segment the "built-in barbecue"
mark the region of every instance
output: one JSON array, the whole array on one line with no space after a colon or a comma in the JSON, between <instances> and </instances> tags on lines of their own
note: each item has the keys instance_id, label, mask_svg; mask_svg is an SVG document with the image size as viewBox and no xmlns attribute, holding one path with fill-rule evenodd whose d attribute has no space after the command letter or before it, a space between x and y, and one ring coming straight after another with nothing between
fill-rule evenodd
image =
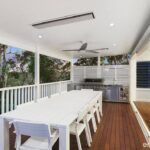
<instances>
[{"instance_id":1,"label":"built-in barbecue","mask_svg":"<svg viewBox=\"0 0 150 150\"><path fill-rule=\"evenodd\" d=\"M127 89L121 85L114 85L116 84L108 85L104 84L104 79L100 78L85 78L84 80L78 83L71 83L68 87L69 90L73 90L88 89L92 89L96 91L103 91L103 99L104 101L123 102L127 102L128 100L128 95L123 94L125 90L128 90L128 87Z\"/></svg>"}]
</instances>

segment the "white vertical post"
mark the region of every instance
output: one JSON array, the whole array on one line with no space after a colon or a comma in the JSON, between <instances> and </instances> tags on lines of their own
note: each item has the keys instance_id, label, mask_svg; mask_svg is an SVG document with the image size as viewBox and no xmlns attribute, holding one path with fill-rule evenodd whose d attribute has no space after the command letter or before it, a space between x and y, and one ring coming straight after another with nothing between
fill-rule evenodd
<instances>
[{"instance_id":1,"label":"white vertical post","mask_svg":"<svg viewBox=\"0 0 150 150\"><path fill-rule=\"evenodd\" d=\"M13 89L9 92L11 92L10 104L11 102L10 108L11 112L13 110L13 106L14 102L13 95L14 94L13 91L14 93Z\"/></svg>"},{"instance_id":2,"label":"white vertical post","mask_svg":"<svg viewBox=\"0 0 150 150\"><path fill-rule=\"evenodd\" d=\"M2 91L1 95L2 93L1 98L1 110L2 112L0 113L4 113L5 111L5 90L2 90Z\"/></svg>"},{"instance_id":3,"label":"white vertical post","mask_svg":"<svg viewBox=\"0 0 150 150\"><path fill-rule=\"evenodd\" d=\"M60 80L59 85L59 94L61 94L62 88L62 82Z\"/></svg>"},{"instance_id":4,"label":"white vertical post","mask_svg":"<svg viewBox=\"0 0 150 150\"><path fill-rule=\"evenodd\" d=\"M98 65L97 63L98 67L100 66L101 58L98 54Z\"/></svg>"},{"instance_id":5,"label":"white vertical post","mask_svg":"<svg viewBox=\"0 0 150 150\"><path fill-rule=\"evenodd\" d=\"M83 67L84 71L83 79L85 79L87 75L86 74L86 70L87 66L85 66Z\"/></svg>"},{"instance_id":6,"label":"white vertical post","mask_svg":"<svg viewBox=\"0 0 150 150\"><path fill-rule=\"evenodd\" d=\"M37 49L35 53L35 75L34 73L35 77L35 85L37 86L36 90L37 89L34 101L36 102L39 97L40 99L40 84L39 86L40 80L40 56L38 48Z\"/></svg>"},{"instance_id":7,"label":"white vertical post","mask_svg":"<svg viewBox=\"0 0 150 150\"><path fill-rule=\"evenodd\" d=\"M10 111L9 110L9 90L7 90L6 95L6 112Z\"/></svg>"},{"instance_id":8,"label":"white vertical post","mask_svg":"<svg viewBox=\"0 0 150 150\"><path fill-rule=\"evenodd\" d=\"M74 79L74 73L73 62L73 58L71 61L71 81L75 80Z\"/></svg>"},{"instance_id":9,"label":"white vertical post","mask_svg":"<svg viewBox=\"0 0 150 150\"><path fill-rule=\"evenodd\" d=\"M21 102L20 99L20 92L21 88L19 88L18 91L18 104L19 106Z\"/></svg>"},{"instance_id":10,"label":"white vertical post","mask_svg":"<svg viewBox=\"0 0 150 150\"><path fill-rule=\"evenodd\" d=\"M16 109L17 103L17 99L18 101L17 96L17 92L18 94L17 89L15 89L14 94L14 109Z\"/></svg>"},{"instance_id":11,"label":"white vertical post","mask_svg":"<svg viewBox=\"0 0 150 150\"><path fill-rule=\"evenodd\" d=\"M98 58L97 71L97 78L101 78L101 67L100 66L101 58L98 54Z\"/></svg>"}]
</instances>

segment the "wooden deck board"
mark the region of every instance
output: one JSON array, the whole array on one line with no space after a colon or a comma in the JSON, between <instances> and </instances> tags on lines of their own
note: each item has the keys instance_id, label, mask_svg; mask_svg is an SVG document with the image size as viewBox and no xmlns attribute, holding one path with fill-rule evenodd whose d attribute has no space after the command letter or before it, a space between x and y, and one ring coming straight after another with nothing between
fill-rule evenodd
<instances>
[{"instance_id":1,"label":"wooden deck board","mask_svg":"<svg viewBox=\"0 0 150 150\"><path fill-rule=\"evenodd\" d=\"M146 142L139 125L134 114L130 105L131 104L113 103L104 103L103 106L103 117L100 124L99 123L97 131L95 134L92 129L92 138L93 140L91 148L88 148L85 136L84 132L81 136L81 141L83 150L148 150L148 148L143 148L143 143ZM78 149L76 140L75 136L71 136L70 149L71 150L76 150ZM11 128L10 139L10 150L14 150L14 144L15 136L16 135L12 134L12 130ZM53 150L58 150L58 142L54 145ZM22 138L25 142L26 137Z\"/></svg>"},{"instance_id":2,"label":"wooden deck board","mask_svg":"<svg viewBox=\"0 0 150 150\"><path fill-rule=\"evenodd\" d=\"M135 102L134 102L142 117L145 122L145 123L150 131L150 102L145 102L137 101Z\"/></svg>"}]
</instances>

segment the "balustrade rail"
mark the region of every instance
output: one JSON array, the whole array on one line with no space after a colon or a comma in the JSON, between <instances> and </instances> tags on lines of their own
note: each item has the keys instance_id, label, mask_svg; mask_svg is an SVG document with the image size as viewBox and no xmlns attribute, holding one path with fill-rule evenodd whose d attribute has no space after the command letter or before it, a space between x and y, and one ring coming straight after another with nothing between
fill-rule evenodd
<instances>
[{"instance_id":1,"label":"balustrade rail","mask_svg":"<svg viewBox=\"0 0 150 150\"><path fill-rule=\"evenodd\" d=\"M48 83L40 84L40 98L48 96L49 97L54 94L59 93L66 91L67 91L67 85L72 81L68 80L67 81L63 81Z\"/></svg>"},{"instance_id":2,"label":"balustrade rail","mask_svg":"<svg viewBox=\"0 0 150 150\"><path fill-rule=\"evenodd\" d=\"M37 85L28 85L24 86L12 87L5 88L1 88L0 91L0 114L8 112L13 110L16 109L16 106L21 104L36 100L37 98ZM49 97L54 94L64 92L62 91L67 91L67 85L72 81L68 80L70 81L66 80L68 81L64 81L48 83L41 84L39 85L40 93L40 98L48 96Z\"/></svg>"}]
</instances>

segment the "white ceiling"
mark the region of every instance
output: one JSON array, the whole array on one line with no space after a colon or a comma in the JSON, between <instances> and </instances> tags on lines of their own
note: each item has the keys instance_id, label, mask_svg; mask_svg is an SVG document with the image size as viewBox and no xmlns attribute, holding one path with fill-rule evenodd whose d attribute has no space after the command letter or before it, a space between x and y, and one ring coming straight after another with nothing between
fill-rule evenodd
<instances>
[{"instance_id":1,"label":"white ceiling","mask_svg":"<svg viewBox=\"0 0 150 150\"><path fill-rule=\"evenodd\" d=\"M107 47L110 49L107 51L103 51L98 55L112 55L121 54L129 52L135 43L138 37L149 22L148 23L148 18L150 14L150 0L27 0L0 0L0 32L5 32L29 43L35 43L39 34L44 37L40 40L39 45L43 46L48 48L50 52L59 50L64 49L68 49L79 48L82 44L78 41L83 41L88 42L88 49L97 48ZM46 20L64 16L69 15L82 13L91 11L94 12L96 19L87 21L80 22L54 27L43 29L34 29L31 24ZM74 56L74 57L82 55L89 56L96 56L91 54L83 53L70 53L64 52L68 55ZM114 27L109 27L110 23L115 23ZM115 48L112 44L116 43Z\"/></svg>"}]
</instances>

